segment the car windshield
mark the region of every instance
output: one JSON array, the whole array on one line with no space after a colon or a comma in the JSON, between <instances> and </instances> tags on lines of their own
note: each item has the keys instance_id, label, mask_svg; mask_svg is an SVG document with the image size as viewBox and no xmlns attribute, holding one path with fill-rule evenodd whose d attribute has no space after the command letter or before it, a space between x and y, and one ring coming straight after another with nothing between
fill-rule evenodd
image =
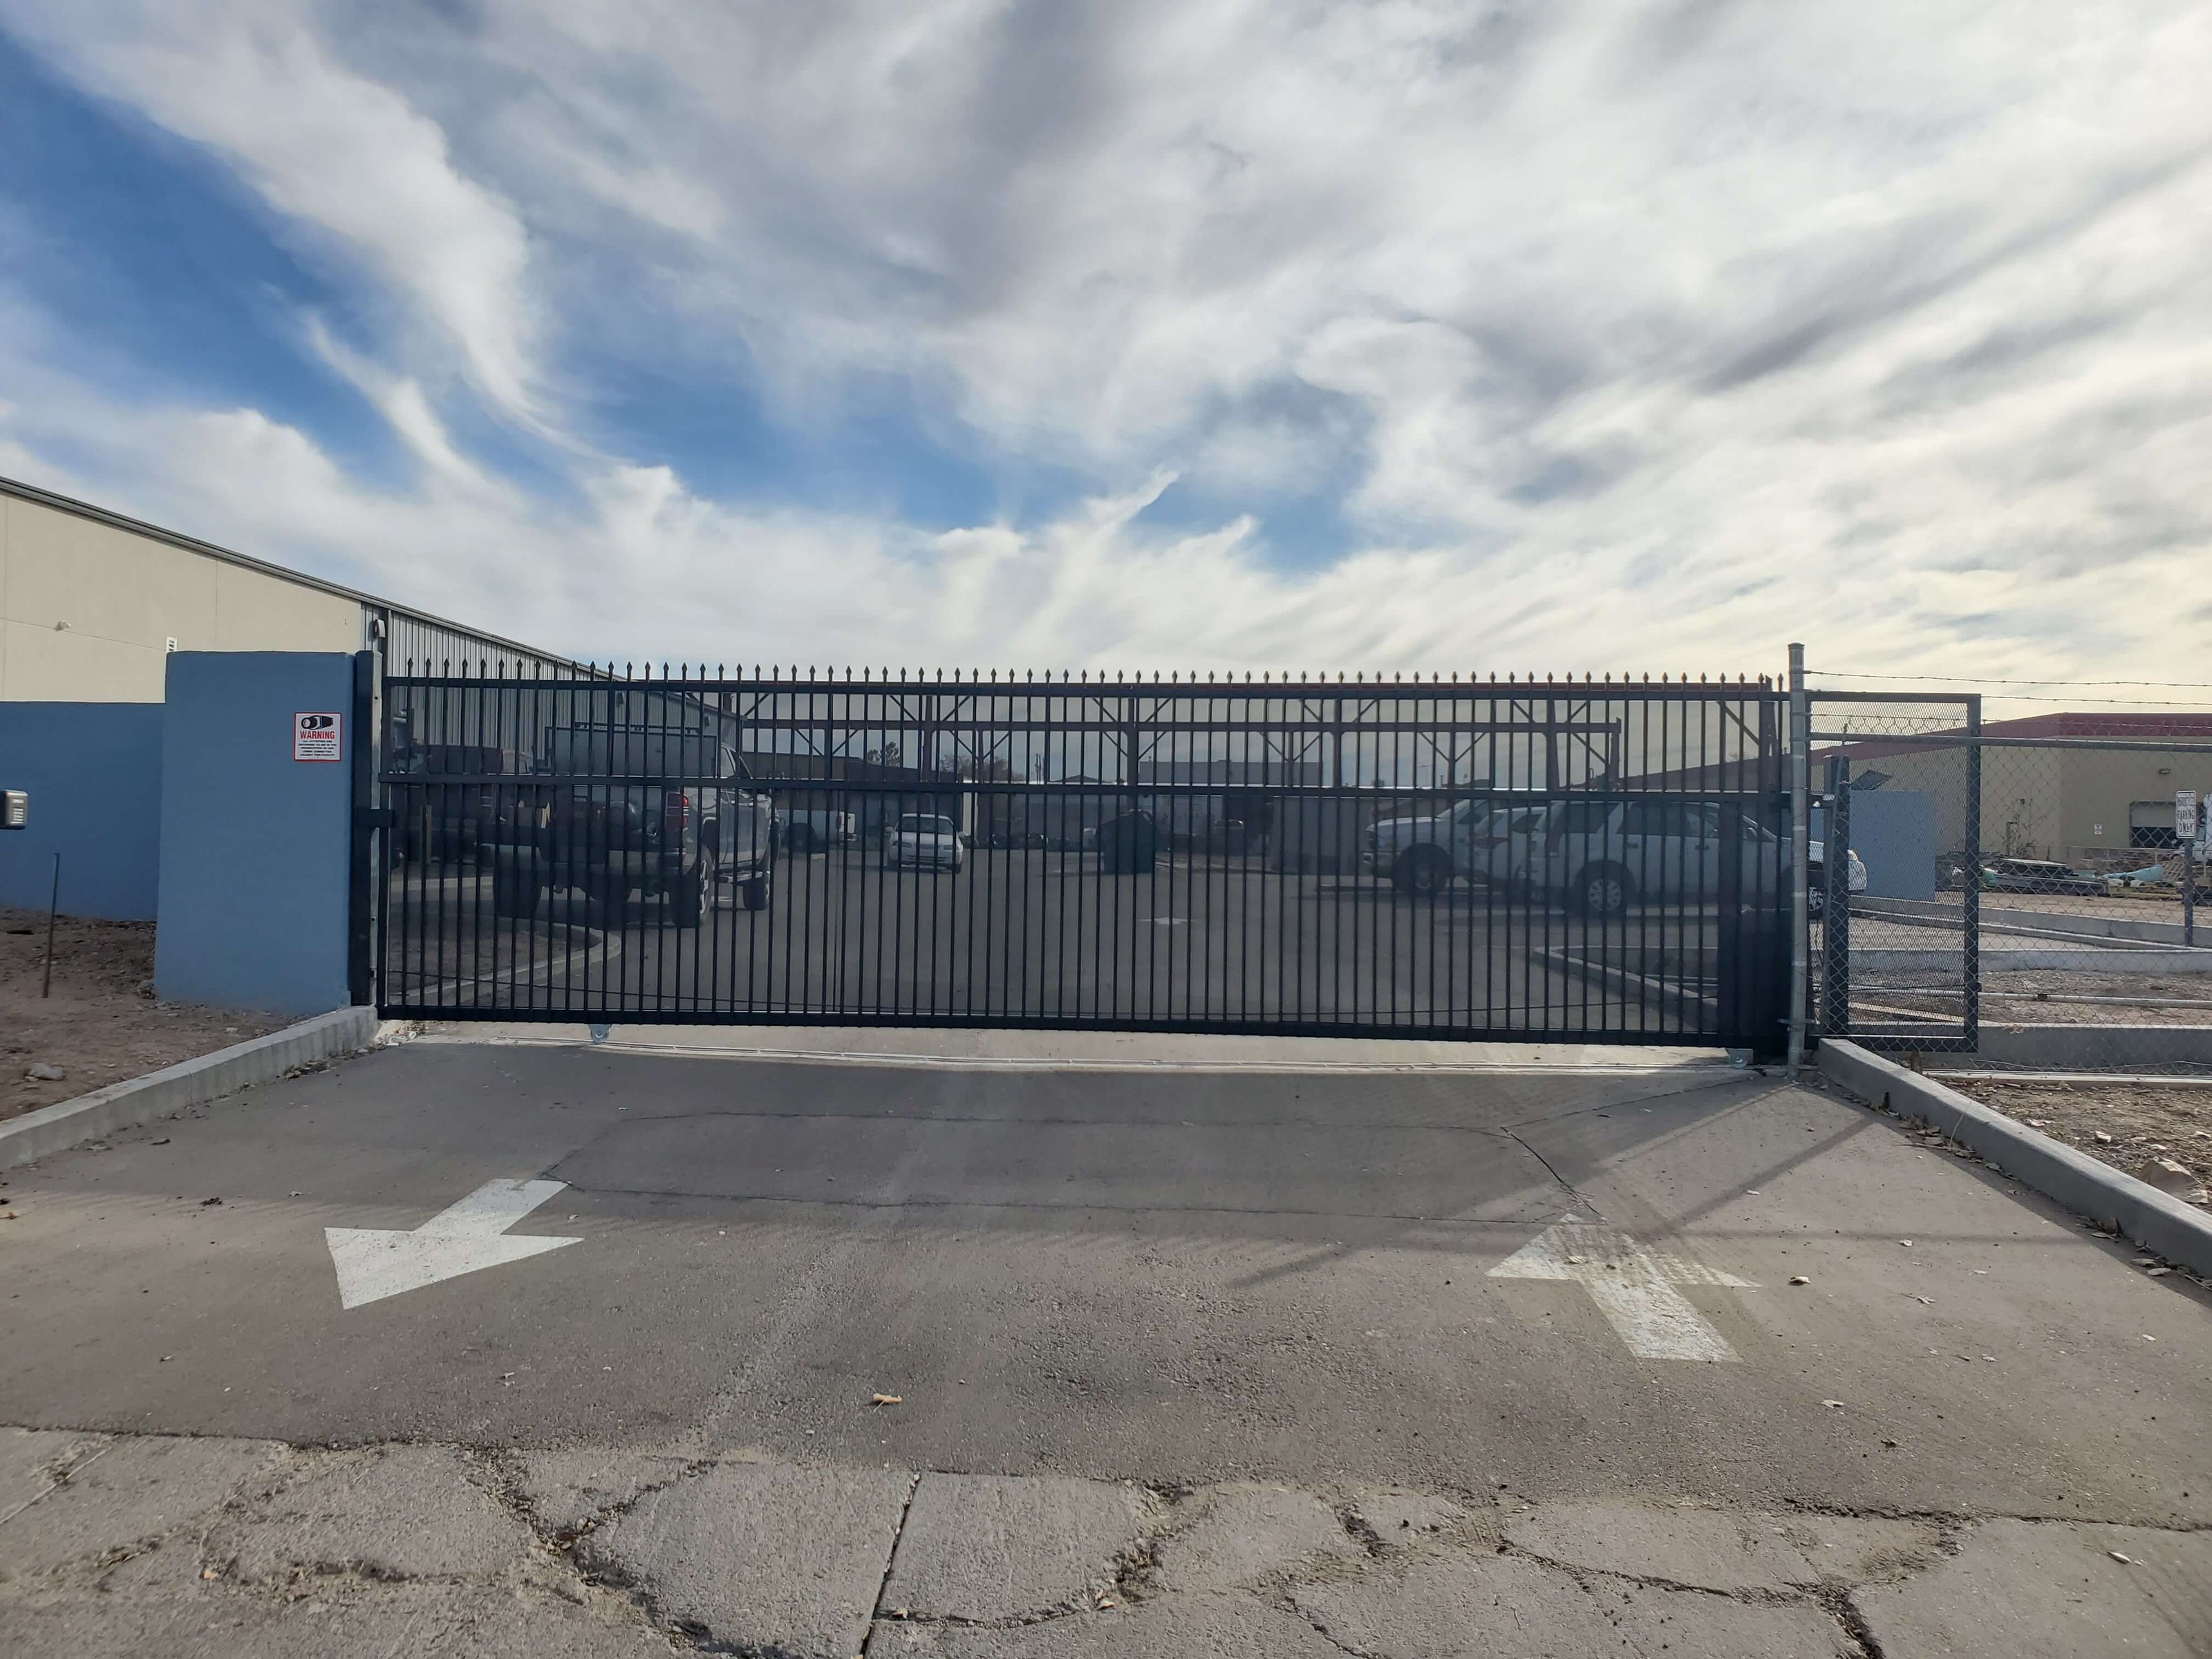
<instances>
[{"instance_id":1,"label":"car windshield","mask_svg":"<svg viewBox=\"0 0 2212 1659\"><path fill-rule=\"evenodd\" d=\"M908 814L901 817L898 822L898 830L902 833L948 835L952 833L952 825L949 818L941 816Z\"/></svg>"}]
</instances>

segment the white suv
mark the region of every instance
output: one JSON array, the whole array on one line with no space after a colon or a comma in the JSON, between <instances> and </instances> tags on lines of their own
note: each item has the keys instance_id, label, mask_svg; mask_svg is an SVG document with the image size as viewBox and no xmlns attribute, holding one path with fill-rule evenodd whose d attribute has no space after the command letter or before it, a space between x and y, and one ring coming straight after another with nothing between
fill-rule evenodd
<instances>
[{"instance_id":1,"label":"white suv","mask_svg":"<svg viewBox=\"0 0 2212 1659\"><path fill-rule=\"evenodd\" d=\"M1543 805L1466 799L1436 814L1378 820L1365 830L1361 860L1363 866L1412 897L1435 898L1455 878L1469 875L1501 885L1525 874L1532 846L1540 841L1547 808Z\"/></svg>"},{"instance_id":2,"label":"white suv","mask_svg":"<svg viewBox=\"0 0 2212 1659\"><path fill-rule=\"evenodd\" d=\"M1478 877L1492 884L1558 896L1573 908L1594 915L1617 915L1638 901L1696 902L1719 896L1723 859L1722 805L1710 799L1653 796L1632 800L1558 799L1545 802L1465 800L1434 816L1384 820L1370 826L1363 862L1410 896L1435 897L1457 876ZM1747 892L1778 891L1789 863L1787 842L1747 816L1741 819L1742 878ZM1866 889L1865 866L1851 853L1849 879L1854 893Z\"/></svg>"}]
</instances>

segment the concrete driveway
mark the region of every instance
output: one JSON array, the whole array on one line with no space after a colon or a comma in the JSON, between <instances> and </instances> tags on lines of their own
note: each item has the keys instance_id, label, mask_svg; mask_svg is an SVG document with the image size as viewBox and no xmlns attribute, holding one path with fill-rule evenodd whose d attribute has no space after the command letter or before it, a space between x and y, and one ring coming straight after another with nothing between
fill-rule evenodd
<instances>
[{"instance_id":1,"label":"concrete driveway","mask_svg":"<svg viewBox=\"0 0 2212 1659\"><path fill-rule=\"evenodd\" d=\"M1440 1654L1468 1652L2191 1653L2212 1649L2212 1326L2200 1291L1848 1102L1685 1055L1586 1054L1587 1066L1400 1065L1401 1048L1299 1047L1111 1044L1073 1066L1009 1038L992 1058L735 1056L708 1038L619 1027L615 1043L428 1037L13 1173L0 1420L35 1432L0 1440L0 1638L14 1647L295 1650L313 1601L317 1650L382 1650L398 1630L447 1630L455 1651L646 1651L672 1641L760 1652ZM373 1299L403 1257L431 1277ZM333 1255L356 1262L350 1307Z\"/></svg>"}]
</instances>

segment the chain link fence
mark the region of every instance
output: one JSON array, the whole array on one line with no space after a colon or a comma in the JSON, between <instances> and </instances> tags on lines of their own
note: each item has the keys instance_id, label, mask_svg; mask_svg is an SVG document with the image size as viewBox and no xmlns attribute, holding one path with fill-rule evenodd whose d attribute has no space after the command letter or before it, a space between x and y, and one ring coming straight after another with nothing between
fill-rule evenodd
<instances>
[{"instance_id":1,"label":"chain link fence","mask_svg":"<svg viewBox=\"0 0 2212 1659\"><path fill-rule=\"evenodd\" d=\"M2068 713L1983 720L1980 697L1820 691L1812 694L1813 836L1826 856L1814 860L1813 1025L1887 1052L2010 1115L2188 1198L2198 1198L2212 1164L2212 928L2201 915L2203 849L2191 836L2190 799L2212 794L2212 714L2178 710Z\"/></svg>"}]
</instances>

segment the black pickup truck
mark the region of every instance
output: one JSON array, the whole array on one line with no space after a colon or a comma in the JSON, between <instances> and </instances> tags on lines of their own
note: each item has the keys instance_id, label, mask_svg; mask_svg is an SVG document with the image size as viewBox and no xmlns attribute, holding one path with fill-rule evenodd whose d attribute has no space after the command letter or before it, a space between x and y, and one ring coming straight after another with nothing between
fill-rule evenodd
<instances>
[{"instance_id":1,"label":"black pickup truck","mask_svg":"<svg viewBox=\"0 0 2212 1659\"><path fill-rule=\"evenodd\" d=\"M764 909L770 902L775 820L770 799L757 792L735 752L709 732L629 726L574 726L547 730L530 778L519 784L514 806L494 831L491 855L495 910L509 917L535 915L548 891L566 887L584 893L597 926L619 922L632 892L663 901L661 915L678 927L698 927L720 880L733 882L747 909Z\"/></svg>"}]
</instances>

